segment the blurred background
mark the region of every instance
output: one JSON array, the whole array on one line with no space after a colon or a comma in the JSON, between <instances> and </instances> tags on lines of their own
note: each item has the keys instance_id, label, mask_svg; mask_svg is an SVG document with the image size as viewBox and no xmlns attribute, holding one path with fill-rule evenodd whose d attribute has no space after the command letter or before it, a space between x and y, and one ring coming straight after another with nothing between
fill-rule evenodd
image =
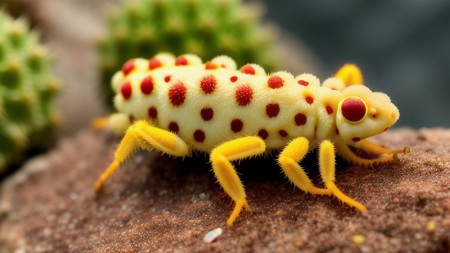
<instances>
[{"instance_id":1,"label":"blurred background","mask_svg":"<svg viewBox=\"0 0 450 253\"><path fill-rule=\"evenodd\" d=\"M254 0L244 2L262 4L264 22L274 27L278 35L277 45L284 51L282 57L289 67L284 68L295 73L309 71L316 75L322 80L331 75L342 65L348 62L357 64L362 70L367 84L372 90L381 91L389 95L402 113L396 127L405 126L416 128L425 127L450 127L450 34L450 1L444 0L421 1L417 0L372 1L352 0ZM92 118L104 115L108 113L99 97L97 86L100 78L98 72L98 52L95 47L95 42L106 31L105 7L112 4L118 4L120 0L42 0L38 1L16 0L0 0L0 4L7 3L11 12L16 16L25 15L43 35L43 40L50 48L54 58L56 74L61 77L64 87L58 100L58 106L63 108L64 133L72 133L86 127Z\"/></svg>"},{"instance_id":2,"label":"blurred background","mask_svg":"<svg viewBox=\"0 0 450 253\"><path fill-rule=\"evenodd\" d=\"M315 53L323 67L320 74L321 78L331 75L344 63L349 62L357 64L362 69L367 85L373 89L387 93L399 108L401 115L397 126L423 127L450 126L450 1L442 0L421 1L417 0L372 1L350 0L263 0L267 7L266 20L274 22L299 39Z\"/></svg>"}]
</instances>

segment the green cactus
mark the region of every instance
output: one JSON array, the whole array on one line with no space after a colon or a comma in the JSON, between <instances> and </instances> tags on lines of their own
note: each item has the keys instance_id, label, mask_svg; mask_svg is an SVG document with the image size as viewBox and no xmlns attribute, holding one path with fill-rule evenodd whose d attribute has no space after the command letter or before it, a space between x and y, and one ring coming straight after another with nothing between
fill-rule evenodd
<instances>
[{"instance_id":1,"label":"green cactus","mask_svg":"<svg viewBox=\"0 0 450 253\"><path fill-rule=\"evenodd\" d=\"M122 8L110 10L107 36L99 42L102 73L102 91L111 106L113 94L110 84L111 77L122 65L127 59L139 57L150 57L162 51L169 52L175 54L193 53L204 59L211 59L216 56L225 54L233 58L239 66L248 63L257 63L261 65L267 70L273 70L276 65L276 58L272 46L272 37L270 31L260 25L261 8L254 5L243 5L240 0L138 0L136 1L127 1Z\"/></svg>"},{"instance_id":2,"label":"green cactus","mask_svg":"<svg viewBox=\"0 0 450 253\"><path fill-rule=\"evenodd\" d=\"M52 103L55 95L59 88L59 83L51 73L48 56L46 49L38 43L38 37L36 33L29 30L25 21L20 19L14 20L4 12L0 11L0 171L4 170L12 162L18 161L29 148L35 148L47 144L52 138L48 135L57 122Z\"/></svg>"}]
</instances>

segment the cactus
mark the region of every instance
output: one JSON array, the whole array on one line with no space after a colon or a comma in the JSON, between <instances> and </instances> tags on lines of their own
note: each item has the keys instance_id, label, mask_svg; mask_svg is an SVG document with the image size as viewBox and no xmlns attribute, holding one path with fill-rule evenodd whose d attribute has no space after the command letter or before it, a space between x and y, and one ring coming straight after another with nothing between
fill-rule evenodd
<instances>
[{"instance_id":1,"label":"cactus","mask_svg":"<svg viewBox=\"0 0 450 253\"><path fill-rule=\"evenodd\" d=\"M135 1L127 1L121 9L114 9L110 11L107 35L99 41L102 75L102 90L109 104L112 104L113 93L110 84L111 78L115 71L130 58L143 57L150 57L162 51L170 52L174 54L193 53L204 59L209 59L222 54L228 55L235 59L238 65L257 62L269 71L274 69L276 65L276 59L271 44L272 37L270 31L260 24L261 9L256 5L243 5L240 0L139 0Z\"/></svg>"},{"instance_id":2,"label":"cactus","mask_svg":"<svg viewBox=\"0 0 450 253\"><path fill-rule=\"evenodd\" d=\"M38 43L38 37L35 32L29 30L25 21L21 19L14 20L4 12L0 11L0 171L4 170L10 163L18 161L30 148L38 148L49 143L51 139L49 135L57 121L52 104L55 95L59 88L59 84L56 78L51 74L48 56L46 49Z\"/></svg>"}]
</instances>

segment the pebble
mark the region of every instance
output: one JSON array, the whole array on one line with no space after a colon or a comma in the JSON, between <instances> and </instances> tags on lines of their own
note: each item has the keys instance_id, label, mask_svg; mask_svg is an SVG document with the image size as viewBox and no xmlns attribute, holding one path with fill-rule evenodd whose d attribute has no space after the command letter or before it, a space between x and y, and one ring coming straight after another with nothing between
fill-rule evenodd
<instances>
[{"instance_id":1,"label":"pebble","mask_svg":"<svg viewBox=\"0 0 450 253\"><path fill-rule=\"evenodd\" d=\"M222 228L217 228L213 230L208 232L203 239L204 242L206 243L210 243L212 242L218 237L222 234Z\"/></svg>"}]
</instances>

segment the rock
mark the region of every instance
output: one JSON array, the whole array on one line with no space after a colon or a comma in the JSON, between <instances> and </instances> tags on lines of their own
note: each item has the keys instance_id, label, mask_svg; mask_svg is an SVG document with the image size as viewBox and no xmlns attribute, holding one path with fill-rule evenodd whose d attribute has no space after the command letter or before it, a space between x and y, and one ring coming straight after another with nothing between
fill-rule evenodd
<instances>
[{"instance_id":1,"label":"rock","mask_svg":"<svg viewBox=\"0 0 450 253\"><path fill-rule=\"evenodd\" d=\"M376 142L392 148L411 146L411 154L400 156L400 161L371 168L356 167L340 162L336 181L343 191L368 207L368 214L362 214L340 203L336 199L309 195L298 190L283 177L274 161L261 159L240 162L238 167L246 188L252 213L242 212L232 229L227 228L225 223L232 209L232 202L216 182L206 156L187 159L174 159L154 153L140 152L107 181L102 196L95 198L93 183L111 161L114 150L120 138L105 132L84 131L72 138L63 140L55 150L29 161L22 170L8 179L1 187L0 210L0 251L15 252L259 252L291 252L300 250L304 252L450 252L450 129L423 129L419 131L398 128L375 138ZM203 243L204 235L217 228L223 228L223 234L211 243ZM319 183L315 157L310 157L303 164L311 168L310 174Z\"/></svg>"}]
</instances>

